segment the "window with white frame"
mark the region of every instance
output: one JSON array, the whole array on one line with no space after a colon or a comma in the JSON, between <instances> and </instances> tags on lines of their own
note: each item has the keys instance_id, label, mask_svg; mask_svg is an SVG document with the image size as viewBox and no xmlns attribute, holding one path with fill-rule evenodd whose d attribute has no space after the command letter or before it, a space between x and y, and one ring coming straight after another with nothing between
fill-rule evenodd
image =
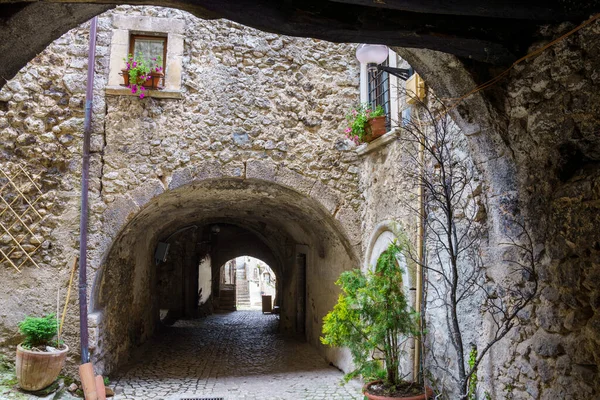
<instances>
[{"instance_id":1,"label":"window with white frame","mask_svg":"<svg viewBox=\"0 0 600 400\"><path fill-rule=\"evenodd\" d=\"M178 98L181 94L181 83L185 25L185 21L181 20L164 18L114 15L113 20L113 31L111 43L110 61L108 83L106 89L106 94L127 94L129 90L121 86L123 80L121 71L125 65L123 60L127 58L129 54L141 53L143 57L151 59L161 57L165 74L162 84L163 90L151 96Z\"/></svg>"},{"instance_id":2,"label":"window with white frame","mask_svg":"<svg viewBox=\"0 0 600 400\"><path fill-rule=\"evenodd\" d=\"M401 89L404 89L404 81L395 76L384 71L369 71L366 64L361 64L360 85L360 101L375 107L380 105L384 108L386 115L386 125L388 130L410 123L412 116L412 109L411 105L407 103ZM414 72L413 68L404 60L399 57L394 51L389 50L388 58L380 65L398 68L404 68L409 70L408 77L412 76Z\"/></svg>"},{"instance_id":3,"label":"window with white frame","mask_svg":"<svg viewBox=\"0 0 600 400\"><path fill-rule=\"evenodd\" d=\"M388 131L398 126L398 98L397 94L398 82L398 78L384 71L380 71L376 70L372 71L368 69L366 64L361 64L360 85L360 101L374 107L379 106L383 107L386 117L386 126ZM385 66L396 67L398 63L398 56L394 51L389 50L388 59L381 64Z\"/></svg>"}]
</instances>

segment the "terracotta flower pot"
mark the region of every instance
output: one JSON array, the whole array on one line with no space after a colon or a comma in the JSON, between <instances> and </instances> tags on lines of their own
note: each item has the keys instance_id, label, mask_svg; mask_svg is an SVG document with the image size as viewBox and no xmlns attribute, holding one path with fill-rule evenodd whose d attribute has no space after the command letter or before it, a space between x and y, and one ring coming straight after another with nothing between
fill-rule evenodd
<instances>
[{"instance_id":1,"label":"terracotta flower pot","mask_svg":"<svg viewBox=\"0 0 600 400\"><path fill-rule=\"evenodd\" d=\"M122 69L122 74L124 81L124 86L128 86L129 84L129 76L128 69Z\"/></svg>"},{"instance_id":2,"label":"terracotta flower pot","mask_svg":"<svg viewBox=\"0 0 600 400\"><path fill-rule=\"evenodd\" d=\"M159 89L160 83L165 74L161 72L151 72L149 78L142 82L138 80L137 84L153 90ZM130 83L129 73L127 69L121 69L124 82L123 86L129 87Z\"/></svg>"},{"instance_id":3,"label":"terracotta flower pot","mask_svg":"<svg viewBox=\"0 0 600 400\"><path fill-rule=\"evenodd\" d=\"M19 385L23 390L30 391L36 391L45 388L54 382L57 378L64 364L69 347L65 345L63 349L52 352L36 352L25 349L19 344L17 348L16 363L16 373Z\"/></svg>"},{"instance_id":4,"label":"terracotta flower pot","mask_svg":"<svg viewBox=\"0 0 600 400\"><path fill-rule=\"evenodd\" d=\"M164 75L162 72L152 72L151 71L150 76L146 81L142 83L143 86L150 89L157 90L159 87L161 80Z\"/></svg>"},{"instance_id":5,"label":"terracotta flower pot","mask_svg":"<svg viewBox=\"0 0 600 400\"><path fill-rule=\"evenodd\" d=\"M369 119L367 124L365 127L366 136L368 141L373 140L381 136L386 133L386 116L379 116Z\"/></svg>"},{"instance_id":6,"label":"terracotta flower pot","mask_svg":"<svg viewBox=\"0 0 600 400\"><path fill-rule=\"evenodd\" d=\"M368 399L373 400L422 400L433 399L433 390L429 387L426 388L426 393L414 396L396 397L391 397L372 394L368 393L369 386L376 384L381 383L381 381L374 381L366 384L363 388L363 393Z\"/></svg>"}]
</instances>

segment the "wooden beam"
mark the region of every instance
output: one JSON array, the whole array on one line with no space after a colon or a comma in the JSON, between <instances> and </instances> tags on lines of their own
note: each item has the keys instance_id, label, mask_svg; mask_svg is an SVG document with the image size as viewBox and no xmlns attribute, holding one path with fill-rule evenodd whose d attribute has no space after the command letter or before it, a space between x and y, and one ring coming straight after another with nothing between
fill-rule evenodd
<instances>
[{"instance_id":1,"label":"wooden beam","mask_svg":"<svg viewBox=\"0 0 600 400\"><path fill-rule=\"evenodd\" d=\"M430 14L455 15L513 19L520 19L536 21L562 21L574 18L585 18L600 7L600 1L587 2L576 7L568 7L565 1L549 0L487 0L483 1L471 0L430 0L426 1L420 0L328 0L332 2L393 10Z\"/></svg>"}]
</instances>

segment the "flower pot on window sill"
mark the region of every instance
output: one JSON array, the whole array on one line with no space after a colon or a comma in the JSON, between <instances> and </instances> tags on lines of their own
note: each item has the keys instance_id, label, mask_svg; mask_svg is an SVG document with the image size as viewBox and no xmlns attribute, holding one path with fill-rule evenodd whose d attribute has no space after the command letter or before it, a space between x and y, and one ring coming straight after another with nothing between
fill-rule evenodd
<instances>
[{"instance_id":1,"label":"flower pot on window sill","mask_svg":"<svg viewBox=\"0 0 600 400\"><path fill-rule=\"evenodd\" d=\"M381 136L386 133L386 116L377 116L379 117L370 118L365 126L365 141L370 142Z\"/></svg>"},{"instance_id":2,"label":"flower pot on window sill","mask_svg":"<svg viewBox=\"0 0 600 400\"><path fill-rule=\"evenodd\" d=\"M152 71L149 78L142 82L138 81L137 84L149 89L153 90L157 90L161 89L160 83L164 76L165 73ZM124 82L123 86L129 87L130 83L130 79L129 74L127 69L121 69Z\"/></svg>"}]
</instances>

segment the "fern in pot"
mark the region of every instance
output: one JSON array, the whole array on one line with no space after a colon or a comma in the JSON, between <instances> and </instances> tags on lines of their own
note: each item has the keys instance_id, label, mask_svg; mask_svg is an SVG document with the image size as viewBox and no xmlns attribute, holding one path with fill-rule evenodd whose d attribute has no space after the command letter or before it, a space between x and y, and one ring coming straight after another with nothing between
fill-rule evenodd
<instances>
[{"instance_id":1,"label":"fern in pot","mask_svg":"<svg viewBox=\"0 0 600 400\"><path fill-rule=\"evenodd\" d=\"M355 370L346 375L346 381L360 375L367 383L362 390L366 397L373 400L394 399L409 399L414 400L432 398L431 388L424 389L423 385L415 382L405 381L401 368L401 359L403 355L403 343L419 335L418 316L409 306L403 287L403 271L398 262L406 245L393 242L378 258L375 270L364 273L358 269L342 273L336 284L341 285L342 292L335 307L324 319L322 343L329 346L348 347L353 357Z\"/></svg>"},{"instance_id":2,"label":"fern in pot","mask_svg":"<svg viewBox=\"0 0 600 400\"><path fill-rule=\"evenodd\" d=\"M23 390L30 391L40 390L52 384L57 378L64 364L68 348L57 338L58 330L58 322L54 314L50 314L43 317L27 317L18 324L20 332L25 338L23 342L17 346L16 365L17 378L20 386Z\"/></svg>"}]
</instances>

